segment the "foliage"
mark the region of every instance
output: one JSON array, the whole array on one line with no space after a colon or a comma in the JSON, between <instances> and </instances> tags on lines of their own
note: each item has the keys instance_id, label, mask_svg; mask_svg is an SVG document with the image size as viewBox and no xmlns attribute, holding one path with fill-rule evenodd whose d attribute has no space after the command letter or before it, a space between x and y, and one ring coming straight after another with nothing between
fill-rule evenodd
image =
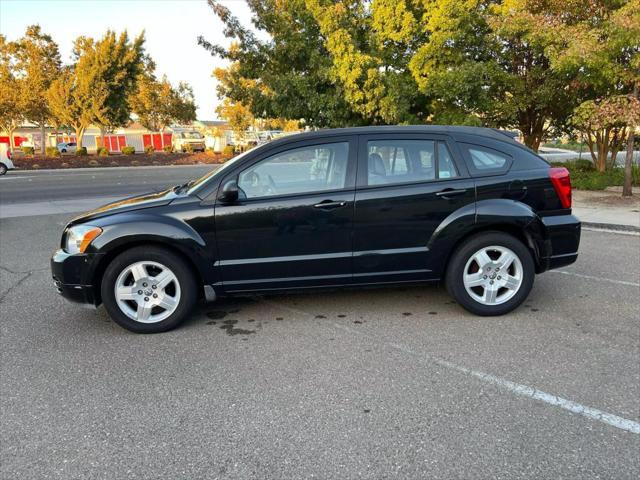
<instances>
[{"instance_id":1,"label":"foliage","mask_svg":"<svg viewBox=\"0 0 640 480\"><path fill-rule=\"evenodd\" d=\"M228 99L224 99L223 103L217 108L217 112L221 118L227 121L234 134L237 139L242 139L245 133L251 126L253 124L254 118L249 108L240 103L234 103Z\"/></svg>"},{"instance_id":2,"label":"foliage","mask_svg":"<svg viewBox=\"0 0 640 480\"><path fill-rule=\"evenodd\" d=\"M188 123L196 119L196 107L192 89L189 85L183 82L179 83L177 87L173 87L166 77L158 82L152 72L146 71L139 76L136 90L129 98L129 103L139 122L148 129L152 131L161 131L172 123Z\"/></svg>"},{"instance_id":3,"label":"foliage","mask_svg":"<svg viewBox=\"0 0 640 480\"><path fill-rule=\"evenodd\" d=\"M145 153L150 154L154 153L155 151L155 149L153 145L146 145L144 149Z\"/></svg>"},{"instance_id":4,"label":"foliage","mask_svg":"<svg viewBox=\"0 0 640 480\"><path fill-rule=\"evenodd\" d=\"M193 153L193 147L190 143L186 143L182 145L182 148L183 152L188 153Z\"/></svg>"},{"instance_id":5,"label":"foliage","mask_svg":"<svg viewBox=\"0 0 640 480\"><path fill-rule=\"evenodd\" d=\"M26 155L33 155L34 153L34 147L28 146L22 146L21 148L22 152Z\"/></svg>"},{"instance_id":6,"label":"foliage","mask_svg":"<svg viewBox=\"0 0 640 480\"><path fill-rule=\"evenodd\" d=\"M21 95L21 105L25 118L40 127L43 137L41 141L41 152L45 153L45 145L44 130L51 117L51 113L47 96L47 91L51 84L60 73L61 63L58 46L49 35L44 34L38 25L28 26L23 37L13 43L12 49L15 59L14 72L19 79Z\"/></svg>"},{"instance_id":7,"label":"foliage","mask_svg":"<svg viewBox=\"0 0 640 480\"><path fill-rule=\"evenodd\" d=\"M103 146L102 146L98 148L96 153L99 156L105 157L110 155L110 153L109 149Z\"/></svg>"},{"instance_id":8,"label":"foliage","mask_svg":"<svg viewBox=\"0 0 640 480\"><path fill-rule=\"evenodd\" d=\"M624 168L616 167L609 168L603 172L597 171L592 162L585 160L577 161L557 162L552 162L553 166L566 167L569 171L573 188L580 190L603 190L610 186L619 186L623 185L624 179ZM640 186L640 166L634 165L633 170L633 186Z\"/></svg>"},{"instance_id":9,"label":"foliage","mask_svg":"<svg viewBox=\"0 0 640 480\"><path fill-rule=\"evenodd\" d=\"M174 151L173 145L166 145L163 147L163 151L167 153L170 153Z\"/></svg>"},{"instance_id":10,"label":"foliage","mask_svg":"<svg viewBox=\"0 0 640 480\"><path fill-rule=\"evenodd\" d=\"M131 155L135 154L135 147L131 146L125 146L121 148L121 153L127 155Z\"/></svg>"},{"instance_id":11,"label":"foliage","mask_svg":"<svg viewBox=\"0 0 640 480\"><path fill-rule=\"evenodd\" d=\"M88 155L87 148L85 147L77 147L76 151L76 155L80 156L84 156Z\"/></svg>"},{"instance_id":12,"label":"foliage","mask_svg":"<svg viewBox=\"0 0 640 480\"><path fill-rule=\"evenodd\" d=\"M235 153L235 149L234 147L230 145L226 145L223 149L223 150L222 154L227 157L230 157L234 155Z\"/></svg>"},{"instance_id":13,"label":"foliage","mask_svg":"<svg viewBox=\"0 0 640 480\"><path fill-rule=\"evenodd\" d=\"M571 119L572 124L582 133L583 137L589 148L594 164L601 173L607 168L607 158L611 155L611 164L615 161L617 153L622 150L626 141L628 128L633 128L640 125L640 102L636 97L619 95L609 97L599 101L590 100L582 103L575 111Z\"/></svg>"}]
</instances>

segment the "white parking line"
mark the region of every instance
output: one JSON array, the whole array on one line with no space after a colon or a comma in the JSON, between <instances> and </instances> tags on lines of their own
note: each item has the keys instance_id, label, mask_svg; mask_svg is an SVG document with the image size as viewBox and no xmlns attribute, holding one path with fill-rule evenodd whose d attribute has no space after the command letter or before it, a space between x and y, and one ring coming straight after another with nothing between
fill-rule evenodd
<instances>
[{"instance_id":1,"label":"white parking line","mask_svg":"<svg viewBox=\"0 0 640 480\"><path fill-rule=\"evenodd\" d=\"M549 272L579 277L592 280L603 281L616 284L629 286L640 287L640 283L630 282L621 280L611 279L581 274L564 270L549 270Z\"/></svg>"},{"instance_id":2,"label":"white parking line","mask_svg":"<svg viewBox=\"0 0 640 480\"><path fill-rule=\"evenodd\" d=\"M431 355L424 352L416 352L406 346L401 344L384 342L383 344L396 350L412 355L422 362L435 364L458 372L497 386L516 395L523 396L555 406L590 419L595 420L625 431L636 434L640 434L640 423L591 407L548 393L526 385L520 384L483 372L465 367ZM269 300L262 301L298 314L314 317L313 314ZM334 326L355 335L375 341L373 337L338 323L333 323Z\"/></svg>"}]
</instances>

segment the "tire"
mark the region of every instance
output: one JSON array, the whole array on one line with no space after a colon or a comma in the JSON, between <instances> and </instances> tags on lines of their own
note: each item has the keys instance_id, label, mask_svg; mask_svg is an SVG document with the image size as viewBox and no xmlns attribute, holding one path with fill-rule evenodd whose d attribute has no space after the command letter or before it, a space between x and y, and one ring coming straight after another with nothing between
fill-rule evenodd
<instances>
[{"instance_id":1,"label":"tire","mask_svg":"<svg viewBox=\"0 0 640 480\"><path fill-rule=\"evenodd\" d=\"M67 153L67 150L66 149L62 149L61 152L62 153Z\"/></svg>"},{"instance_id":2,"label":"tire","mask_svg":"<svg viewBox=\"0 0 640 480\"><path fill-rule=\"evenodd\" d=\"M501 232L491 231L472 236L455 250L447 267L445 282L449 294L465 309L479 316L494 316L506 314L518 307L527 297L533 285L535 273L534 261L530 250L517 238ZM505 261L507 264L505 276Z\"/></svg>"},{"instance_id":3,"label":"tire","mask_svg":"<svg viewBox=\"0 0 640 480\"><path fill-rule=\"evenodd\" d=\"M101 296L106 309L113 320L125 329L137 333L156 333L163 332L176 328L189 317L197 301L197 284L193 273L185 261L177 255L166 249L154 247L135 247L120 254L108 265L103 276L101 288ZM122 292L116 295L116 287Z\"/></svg>"},{"instance_id":4,"label":"tire","mask_svg":"<svg viewBox=\"0 0 640 480\"><path fill-rule=\"evenodd\" d=\"M6 171L8 170L6 165L2 163L0 163L0 176L4 175L8 172Z\"/></svg>"}]
</instances>

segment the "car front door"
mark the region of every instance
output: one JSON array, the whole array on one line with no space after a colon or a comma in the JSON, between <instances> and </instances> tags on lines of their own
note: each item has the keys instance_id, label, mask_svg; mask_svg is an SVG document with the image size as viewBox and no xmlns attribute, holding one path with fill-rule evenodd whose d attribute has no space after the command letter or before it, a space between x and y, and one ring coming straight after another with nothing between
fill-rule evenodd
<instances>
[{"instance_id":1,"label":"car front door","mask_svg":"<svg viewBox=\"0 0 640 480\"><path fill-rule=\"evenodd\" d=\"M435 230L451 213L464 206L475 201L474 185L463 162L457 158L457 149L453 141L446 135L402 134L387 134L383 135L361 135L359 141L359 159L354 224L354 283L368 283L420 281L437 278L440 273L432 271L427 245Z\"/></svg>"},{"instance_id":2,"label":"car front door","mask_svg":"<svg viewBox=\"0 0 640 480\"><path fill-rule=\"evenodd\" d=\"M237 182L239 199L231 203L216 202L215 213L216 233L219 261L215 264L220 270L224 290L230 292L263 290L350 284L352 272L352 235L355 189L356 151L356 138L346 136L296 142L267 152L251 163L230 174L222 183Z\"/></svg>"}]
</instances>

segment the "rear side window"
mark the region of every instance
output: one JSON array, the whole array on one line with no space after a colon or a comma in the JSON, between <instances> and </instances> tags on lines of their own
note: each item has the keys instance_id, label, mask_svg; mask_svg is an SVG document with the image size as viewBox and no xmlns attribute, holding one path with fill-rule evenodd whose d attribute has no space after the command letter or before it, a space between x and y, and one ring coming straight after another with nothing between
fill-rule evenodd
<instances>
[{"instance_id":1,"label":"rear side window","mask_svg":"<svg viewBox=\"0 0 640 480\"><path fill-rule=\"evenodd\" d=\"M506 172L509 168L512 161L512 157L506 153L482 146L464 143L460 143L467 159L470 169L477 174L498 174Z\"/></svg>"},{"instance_id":2,"label":"rear side window","mask_svg":"<svg viewBox=\"0 0 640 480\"><path fill-rule=\"evenodd\" d=\"M432 140L375 140L367 142L367 185L384 185L428 181L439 179L454 178L458 176L452 157L445 143Z\"/></svg>"}]
</instances>

